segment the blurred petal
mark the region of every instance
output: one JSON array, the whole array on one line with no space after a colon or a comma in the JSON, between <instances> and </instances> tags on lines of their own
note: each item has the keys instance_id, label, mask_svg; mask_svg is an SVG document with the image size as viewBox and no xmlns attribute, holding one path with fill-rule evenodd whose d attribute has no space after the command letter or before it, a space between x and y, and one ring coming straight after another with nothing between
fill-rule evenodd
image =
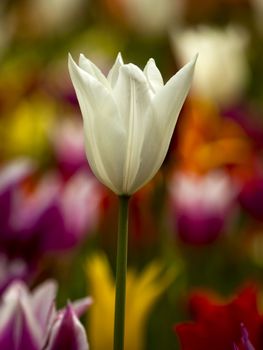
<instances>
[{"instance_id":1,"label":"blurred petal","mask_svg":"<svg viewBox=\"0 0 263 350\"><path fill-rule=\"evenodd\" d=\"M23 284L18 282L13 282L3 296L4 303L1 309L0 326L0 344L2 349L7 349L14 350L19 349L36 350L40 350L42 342L41 331L36 322L30 306L30 301L27 294L28 292Z\"/></svg>"},{"instance_id":2,"label":"blurred petal","mask_svg":"<svg viewBox=\"0 0 263 350\"><path fill-rule=\"evenodd\" d=\"M34 164L33 163L30 159L25 158L21 158L13 161L6 165L5 167L1 168L0 175L0 194L8 188L18 183L24 179L33 172L34 168Z\"/></svg>"},{"instance_id":3,"label":"blurred petal","mask_svg":"<svg viewBox=\"0 0 263 350\"><path fill-rule=\"evenodd\" d=\"M63 315L56 322L52 329L49 343L46 350L56 350L60 349L67 350L88 350L89 348L86 335L85 329L77 318L70 304L68 306Z\"/></svg>"},{"instance_id":4,"label":"blurred petal","mask_svg":"<svg viewBox=\"0 0 263 350\"><path fill-rule=\"evenodd\" d=\"M71 304L72 308L77 317L81 317L87 310L92 304L93 303L93 299L91 297L87 297L76 301L72 303Z\"/></svg>"},{"instance_id":5,"label":"blurred petal","mask_svg":"<svg viewBox=\"0 0 263 350\"><path fill-rule=\"evenodd\" d=\"M128 268L127 276L126 293L125 339L125 350L140 350L144 349L145 331L146 323L150 312L159 297L175 278L175 271L164 271L163 267L157 261L150 264L139 274ZM89 280L89 286L95 302L89 313L89 327L88 331L91 347L97 350L111 349L113 344L114 314L115 285L110 265L105 256L97 254L96 256L92 257L87 260L87 276Z\"/></svg>"},{"instance_id":6,"label":"blurred petal","mask_svg":"<svg viewBox=\"0 0 263 350\"><path fill-rule=\"evenodd\" d=\"M31 301L35 316L39 323L39 324L43 331L48 327L52 319L54 319L55 313L55 308L54 304L57 291L57 285L54 281L50 280L43 283L34 290L32 294L32 299Z\"/></svg>"}]
</instances>

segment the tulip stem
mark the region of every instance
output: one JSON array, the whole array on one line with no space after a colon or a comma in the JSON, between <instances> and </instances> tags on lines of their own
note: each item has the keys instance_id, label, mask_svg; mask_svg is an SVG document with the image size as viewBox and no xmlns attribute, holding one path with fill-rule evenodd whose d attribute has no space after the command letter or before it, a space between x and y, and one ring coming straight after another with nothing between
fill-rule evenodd
<instances>
[{"instance_id":1,"label":"tulip stem","mask_svg":"<svg viewBox=\"0 0 263 350\"><path fill-rule=\"evenodd\" d=\"M116 281L115 304L115 312L114 335L114 350L123 350L124 346L125 315L126 282L127 259L128 233L128 216L129 198L131 197L125 196L119 196L119 212L118 235L117 257L116 272Z\"/></svg>"}]
</instances>

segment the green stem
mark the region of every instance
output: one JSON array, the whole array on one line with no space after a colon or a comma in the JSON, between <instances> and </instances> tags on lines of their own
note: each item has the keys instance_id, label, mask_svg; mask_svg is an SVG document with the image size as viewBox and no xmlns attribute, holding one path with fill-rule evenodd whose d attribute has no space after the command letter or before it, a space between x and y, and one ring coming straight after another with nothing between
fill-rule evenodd
<instances>
[{"instance_id":1,"label":"green stem","mask_svg":"<svg viewBox=\"0 0 263 350\"><path fill-rule=\"evenodd\" d=\"M123 350L124 346L125 315L125 308L126 286L127 255L128 235L128 214L129 198L131 197L125 196L119 196L119 212L118 235L117 260L116 273L116 282L115 305L115 313L114 336L114 350Z\"/></svg>"}]
</instances>

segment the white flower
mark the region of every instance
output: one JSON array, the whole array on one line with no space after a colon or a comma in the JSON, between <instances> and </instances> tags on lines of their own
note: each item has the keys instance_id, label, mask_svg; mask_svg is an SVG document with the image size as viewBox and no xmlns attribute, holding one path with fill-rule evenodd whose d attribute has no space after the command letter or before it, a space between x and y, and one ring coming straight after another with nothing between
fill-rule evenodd
<instances>
[{"instance_id":1,"label":"white flower","mask_svg":"<svg viewBox=\"0 0 263 350\"><path fill-rule=\"evenodd\" d=\"M164 85L162 77L153 59L149 60L143 71L133 64L124 64L120 54L106 78L94 64L81 54L78 66L69 55L69 69L71 78L76 91L83 117L86 153L90 165L97 178L114 192L120 195L124 194L129 195L135 192L152 178L160 167L166 155L173 132L179 113L189 90L191 84L196 58L186 65Z\"/></svg>"},{"instance_id":2,"label":"white flower","mask_svg":"<svg viewBox=\"0 0 263 350\"><path fill-rule=\"evenodd\" d=\"M173 202L176 206L178 208L191 212L198 212L204 214L212 213L221 215L226 212L233 202L239 191L238 186L232 182L228 175L222 171L218 170L207 174L201 177L194 174L177 173L172 180L170 190Z\"/></svg>"},{"instance_id":3,"label":"white flower","mask_svg":"<svg viewBox=\"0 0 263 350\"><path fill-rule=\"evenodd\" d=\"M238 98L244 89L248 76L248 66L245 53L248 41L248 37L244 29L230 26L223 29L205 26L201 26L196 29L186 29L179 32L175 31L171 37L175 55L182 62L187 62L194 52L199 52L199 56L196 73L193 82L193 86L195 93L202 97L210 99L220 103L228 103Z\"/></svg>"}]
</instances>

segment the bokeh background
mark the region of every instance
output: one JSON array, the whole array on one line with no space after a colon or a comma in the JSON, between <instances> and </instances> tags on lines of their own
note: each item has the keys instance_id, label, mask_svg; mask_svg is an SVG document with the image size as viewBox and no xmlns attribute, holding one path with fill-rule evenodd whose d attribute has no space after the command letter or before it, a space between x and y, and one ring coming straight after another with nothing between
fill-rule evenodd
<instances>
[{"instance_id":1,"label":"bokeh background","mask_svg":"<svg viewBox=\"0 0 263 350\"><path fill-rule=\"evenodd\" d=\"M69 299L91 295L95 301L83 321L86 326L92 350L110 349L112 340L115 259L116 253L117 199L94 178L86 161L83 143L82 120L67 68L67 57L69 52L76 58L82 52L107 74L119 51L125 62L133 62L142 68L152 56L166 81L198 52L199 56L192 89L180 115L168 154L160 171L150 183L133 197L130 210L130 225L127 300L126 350L161 349L180 349L173 326L177 323L191 318L187 306L189 294L196 289L209 290L224 298L232 296L244 285L255 282L259 288L259 305L261 298L263 273L263 4L261 0L1 0L0 7L0 292L15 278L25 280L31 288L49 277L59 281L59 304L64 304Z\"/></svg>"}]
</instances>

